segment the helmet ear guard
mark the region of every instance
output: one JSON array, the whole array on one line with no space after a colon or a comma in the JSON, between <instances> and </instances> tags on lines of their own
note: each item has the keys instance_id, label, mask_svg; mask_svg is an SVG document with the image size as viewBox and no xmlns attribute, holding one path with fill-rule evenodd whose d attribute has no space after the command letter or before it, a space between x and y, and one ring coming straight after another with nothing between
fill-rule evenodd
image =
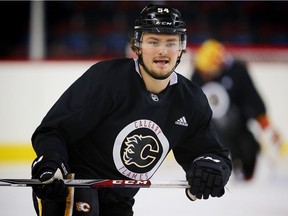
<instances>
[{"instance_id":1,"label":"helmet ear guard","mask_svg":"<svg viewBox=\"0 0 288 216\"><path fill-rule=\"evenodd\" d=\"M140 48L142 37L144 32L168 34L180 34L180 49L185 51L187 42L186 27L185 23L182 19L180 12L176 9L170 7L157 5L149 5L144 8L135 22L133 38L134 42L133 46Z\"/></svg>"}]
</instances>

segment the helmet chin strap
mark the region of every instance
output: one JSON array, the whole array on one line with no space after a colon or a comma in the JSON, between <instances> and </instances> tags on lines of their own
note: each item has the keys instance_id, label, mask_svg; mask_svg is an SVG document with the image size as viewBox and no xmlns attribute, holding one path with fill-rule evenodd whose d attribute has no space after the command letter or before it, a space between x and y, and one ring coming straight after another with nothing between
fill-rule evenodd
<instances>
[{"instance_id":1,"label":"helmet chin strap","mask_svg":"<svg viewBox=\"0 0 288 216\"><path fill-rule=\"evenodd\" d=\"M179 64L181 60L182 52L181 53L177 60L175 65L172 69L166 76L160 77L154 75L153 72L150 71L145 65L143 61L142 55L139 55L138 57L138 61L141 66L142 66L149 76L150 76L155 79L159 80L163 80L169 77L173 72Z\"/></svg>"}]
</instances>

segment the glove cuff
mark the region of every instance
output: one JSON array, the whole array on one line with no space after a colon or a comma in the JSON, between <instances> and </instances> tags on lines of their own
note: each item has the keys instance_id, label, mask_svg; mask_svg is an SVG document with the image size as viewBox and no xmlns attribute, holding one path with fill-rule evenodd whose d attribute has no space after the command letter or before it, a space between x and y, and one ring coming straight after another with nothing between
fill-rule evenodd
<instances>
[{"instance_id":1,"label":"glove cuff","mask_svg":"<svg viewBox=\"0 0 288 216\"><path fill-rule=\"evenodd\" d=\"M221 170L223 179L223 185L224 187L227 183L230 177L232 168L230 163L229 165L224 159L217 156L218 155L210 154L205 154L199 157L194 160L192 166L199 161L199 163L209 163L208 167Z\"/></svg>"},{"instance_id":2,"label":"glove cuff","mask_svg":"<svg viewBox=\"0 0 288 216\"><path fill-rule=\"evenodd\" d=\"M37 178L41 177L37 175L41 174L44 171L49 171L56 172L58 168L60 172L61 170L62 177L67 175L69 171L67 166L65 164L63 159L57 154L46 154L48 155L43 155L35 159L32 164L32 176L33 178Z\"/></svg>"}]
</instances>

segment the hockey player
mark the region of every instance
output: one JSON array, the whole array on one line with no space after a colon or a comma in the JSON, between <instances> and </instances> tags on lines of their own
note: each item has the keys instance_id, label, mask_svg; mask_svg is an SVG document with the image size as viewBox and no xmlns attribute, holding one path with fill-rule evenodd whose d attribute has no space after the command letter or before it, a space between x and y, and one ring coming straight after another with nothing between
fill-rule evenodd
<instances>
[{"instance_id":1,"label":"hockey player","mask_svg":"<svg viewBox=\"0 0 288 216\"><path fill-rule=\"evenodd\" d=\"M228 150L220 144L211 122L212 113L203 91L175 71L186 45L185 24L178 10L170 7L150 5L144 8L135 22L134 33L131 39L131 46L138 56L138 60L127 58L103 61L93 65L77 80L69 87L49 111L33 134L32 143L37 156L32 165L32 178L37 178L44 182L53 182L42 187L34 186L33 191L35 209L39 215L46 216L83 215L92 216L128 216L133 215L134 197L138 190L137 188L114 189L110 188L92 189L71 188L67 189L63 183L62 178L89 179L125 179L146 180L151 178L164 160L171 149L174 153L175 157L186 173L187 179L192 188L185 190L188 198L208 199L210 197L220 197L225 193L224 188L231 174L231 163Z\"/></svg>"},{"instance_id":2,"label":"hockey player","mask_svg":"<svg viewBox=\"0 0 288 216\"><path fill-rule=\"evenodd\" d=\"M252 132L249 126L250 120L255 120L266 133L270 135L271 143L277 144L279 140L279 134L272 126L268 117L264 103L257 90L248 72L247 67L244 62L233 58L226 50L223 44L214 39L207 39L197 51L195 55L195 69L192 74L192 81L201 86L208 98L208 100L213 111L213 115L212 120L219 136L220 141L231 151L231 156L233 163L233 169L237 179L250 180L253 176L257 160L257 156L260 149L260 144Z\"/></svg>"}]
</instances>

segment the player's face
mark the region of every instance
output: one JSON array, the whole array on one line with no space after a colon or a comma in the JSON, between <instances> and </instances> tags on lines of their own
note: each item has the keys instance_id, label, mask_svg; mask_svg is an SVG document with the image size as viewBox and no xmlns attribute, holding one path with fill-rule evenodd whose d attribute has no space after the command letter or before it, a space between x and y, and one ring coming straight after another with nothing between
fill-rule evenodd
<instances>
[{"instance_id":1,"label":"player's face","mask_svg":"<svg viewBox=\"0 0 288 216\"><path fill-rule=\"evenodd\" d=\"M144 33L142 39L141 50L143 61L150 73L153 73L153 76L160 79L167 78L171 75L174 66L175 66L177 59L181 55L180 42L180 36L177 34L162 34Z\"/></svg>"}]
</instances>

